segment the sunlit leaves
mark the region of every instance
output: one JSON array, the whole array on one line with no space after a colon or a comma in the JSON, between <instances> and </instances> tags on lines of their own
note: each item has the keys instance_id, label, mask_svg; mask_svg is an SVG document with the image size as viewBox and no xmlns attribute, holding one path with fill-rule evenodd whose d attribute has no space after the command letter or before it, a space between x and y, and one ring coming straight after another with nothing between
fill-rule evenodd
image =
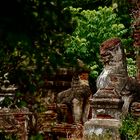
<instances>
[{"instance_id":1,"label":"sunlit leaves","mask_svg":"<svg viewBox=\"0 0 140 140\"><path fill-rule=\"evenodd\" d=\"M136 66L136 60L134 60L131 58L127 58L127 68L129 76L134 77L136 76L137 69Z\"/></svg>"},{"instance_id":2,"label":"sunlit leaves","mask_svg":"<svg viewBox=\"0 0 140 140\"><path fill-rule=\"evenodd\" d=\"M83 61L92 68L95 64L96 65L96 69L94 69L94 71L100 68L101 63L99 59L99 47L102 42L112 37L119 37L121 38L127 31L124 26L124 25L120 23L119 18L118 19L116 12L115 14L112 7L99 7L97 11L95 10L82 10L79 8L74 8L70 7L70 9L73 15L73 20L74 18L77 22L77 26L70 39L69 42L67 40L66 44L67 48L66 53L68 56L72 58L73 57L76 61L76 57L78 59L84 60ZM98 74L93 74L96 75Z\"/></svg>"}]
</instances>

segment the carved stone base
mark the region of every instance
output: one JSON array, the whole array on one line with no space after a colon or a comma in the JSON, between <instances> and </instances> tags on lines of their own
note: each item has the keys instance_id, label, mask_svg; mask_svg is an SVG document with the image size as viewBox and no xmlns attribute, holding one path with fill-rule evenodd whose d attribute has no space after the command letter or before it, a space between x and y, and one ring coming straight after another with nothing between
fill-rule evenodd
<instances>
[{"instance_id":1,"label":"carved stone base","mask_svg":"<svg viewBox=\"0 0 140 140\"><path fill-rule=\"evenodd\" d=\"M119 129L120 125L121 127L121 122L119 120L115 119L103 119L95 118L93 119L92 119L88 121L84 124L84 140L120 140Z\"/></svg>"}]
</instances>

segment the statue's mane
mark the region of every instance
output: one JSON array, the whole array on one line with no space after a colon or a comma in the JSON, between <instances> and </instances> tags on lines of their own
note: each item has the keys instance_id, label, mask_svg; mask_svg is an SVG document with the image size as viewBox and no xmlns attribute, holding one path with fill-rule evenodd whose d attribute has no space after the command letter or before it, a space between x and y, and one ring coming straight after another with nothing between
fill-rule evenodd
<instances>
[{"instance_id":1,"label":"statue's mane","mask_svg":"<svg viewBox=\"0 0 140 140\"><path fill-rule=\"evenodd\" d=\"M116 45L121 43L121 40L117 38L113 38L109 39L102 43L100 48L101 50L108 49L114 46L116 46Z\"/></svg>"}]
</instances>

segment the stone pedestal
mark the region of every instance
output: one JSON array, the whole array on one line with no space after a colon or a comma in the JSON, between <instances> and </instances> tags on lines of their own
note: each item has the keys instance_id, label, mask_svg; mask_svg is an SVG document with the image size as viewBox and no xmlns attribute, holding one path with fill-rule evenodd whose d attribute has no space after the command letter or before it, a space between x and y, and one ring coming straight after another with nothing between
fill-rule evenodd
<instances>
[{"instance_id":1,"label":"stone pedestal","mask_svg":"<svg viewBox=\"0 0 140 140\"><path fill-rule=\"evenodd\" d=\"M119 128L121 124L119 120L115 119L109 119L103 118L105 119L99 118L94 118L90 120L85 123L84 128L84 140L120 140L119 129L117 128Z\"/></svg>"},{"instance_id":2,"label":"stone pedestal","mask_svg":"<svg viewBox=\"0 0 140 140\"><path fill-rule=\"evenodd\" d=\"M120 140L119 129L119 128L121 125L121 120L120 122L121 116L121 110L123 103L123 101L115 94L113 89L109 88L110 89L102 89L97 91L97 92L90 101L91 106L93 110L92 111L92 119L85 123L84 126L84 140Z\"/></svg>"},{"instance_id":3,"label":"stone pedestal","mask_svg":"<svg viewBox=\"0 0 140 140\"><path fill-rule=\"evenodd\" d=\"M111 87L109 88L101 89L96 92L96 94L94 94L92 99L90 99L90 104L93 110L91 111L93 112L92 115L93 118L103 118L118 119L118 121L121 117L121 111L123 104L123 102L120 96L118 95L117 94L113 87L112 89Z\"/></svg>"}]
</instances>

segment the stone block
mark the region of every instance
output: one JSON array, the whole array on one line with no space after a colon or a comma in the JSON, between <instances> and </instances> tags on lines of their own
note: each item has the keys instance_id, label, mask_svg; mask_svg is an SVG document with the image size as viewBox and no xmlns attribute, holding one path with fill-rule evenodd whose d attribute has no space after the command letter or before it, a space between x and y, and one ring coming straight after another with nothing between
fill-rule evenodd
<instances>
[{"instance_id":1,"label":"stone block","mask_svg":"<svg viewBox=\"0 0 140 140\"><path fill-rule=\"evenodd\" d=\"M120 140L119 127L121 126L121 122L119 120L115 119L104 119L94 118L88 121L84 124L84 140Z\"/></svg>"}]
</instances>

